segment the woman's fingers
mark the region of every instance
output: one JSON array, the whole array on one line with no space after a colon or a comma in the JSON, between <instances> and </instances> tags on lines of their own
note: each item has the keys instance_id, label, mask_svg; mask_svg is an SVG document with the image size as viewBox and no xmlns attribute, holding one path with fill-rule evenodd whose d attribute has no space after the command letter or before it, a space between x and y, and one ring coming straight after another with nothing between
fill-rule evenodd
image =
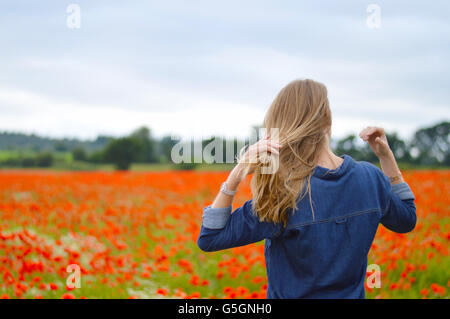
<instances>
[{"instance_id":1,"label":"woman's fingers","mask_svg":"<svg viewBox=\"0 0 450 319\"><path fill-rule=\"evenodd\" d=\"M281 144L277 142L273 141L270 141L268 144L269 148L272 150L273 150L275 151L271 153L274 153L278 154L278 150L281 148Z\"/></svg>"},{"instance_id":2,"label":"woman's fingers","mask_svg":"<svg viewBox=\"0 0 450 319\"><path fill-rule=\"evenodd\" d=\"M390 149L389 145L384 129L380 127L367 127L360 132L359 135L364 141L368 142L371 148L375 154L379 157L388 153Z\"/></svg>"},{"instance_id":3,"label":"woman's fingers","mask_svg":"<svg viewBox=\"0 0 450 319\"><path fill-rule=\"evenodd\" d=\"M360 136L361 138L366 139L372 134L374 133L375 129L374 127L369 127L365 128L362 132L361 130Z\"/></svg>"},{"instance_id":4,"label":"woman's fingers","mask_svg":"<svg viewBox=\"0 0 450 319\"><path fill-rule=\"evenodd\" d=\"M245 153L244 157L245 161L251 161L249 162L257 161L257 159L261 153L270 153L275 155L279 155L279 150L282 146L280 143L270 139L266 137L265 137L254 144L249 147Z\"/></svg>"},{"instance_id":5,"label":"woman's fingers","mask_svg":"<svg viewBox=\"0 0 450 319\"><path fill-rule=\"evenodd\" d=\"M278 151L281 146L278 142L273 141L269 140L262 140L256 144L256 152L258 153L267 152L269 151L270 153L279 154L279 151Z\"/></svg>"},{"instance_id":6,"label":"woman's fingers","mask_svg":"<svg viewBox=\"0 0 450 319\"><path fill-rule=\"evenodd\" d=\"M368 127L364 129L359 133L360 138L362 138L364 140L368 139L367 138L367 134L369 127Z\"/></svg>"},{"instance_id":7,"label":"woman's fingers","mask_svg":"<svg viewBox=\"0 0 450 319\"><path fill-rule=\"evenodd\" d=\"M387 140L385 140L380 137L376 137L375 142L376 142L381 145L387 147L388 145L389 144L385 141Z\"/></svg>"},{"instance_id":8,"label":"woman's fingers","mask_svg":"<svg viewBox=\"0 0 450 319\"><path fill-rule=\"evenodd\" d=\"M384 135L384 129L379 127L368 127L364 129L358 135L365 141L369 140L373 135Z\"/></svg>"},{"instance_id":9,"label":"woman's fingers","mask_svg":"<svg viewBox=\"0 0 450 319\"><path fill-rule=\"evenodd\" d=\"M279 148L281 147L281 144L275 141L271 140L263 140L260 145L265 146L267 146Z\"/></svg>"},{"instance_id":10,"label":"woman's fingers","mask_svg":"<svg viewBox=\"0 0 450 319\"><path fill-rule=\"evenodd\" d=\"M271 147L269 149L270 153L274 154L279 155L279 153L278 149Z\"/></svg>"}]
</instances>

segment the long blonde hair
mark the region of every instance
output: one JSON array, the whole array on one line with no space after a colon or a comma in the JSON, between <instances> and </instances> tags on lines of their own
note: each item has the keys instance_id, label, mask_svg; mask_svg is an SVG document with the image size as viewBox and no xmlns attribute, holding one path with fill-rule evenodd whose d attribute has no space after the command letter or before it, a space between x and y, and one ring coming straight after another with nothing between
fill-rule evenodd
<instances>
[{"instance_id":1,"label":"long blonde hair","mask_svg":"<svg viewBox=\"0 0 450 319\"><path fill-rule=\"evenodd\" d=\"M310 182L313 171L317 164L320 153L328 143L327 135L331 126L331 113L325 85L309 79L304 80L296 80L290 83L281 90L267 111L264 121L264 127L268 133L272 129L278 129L279 135L279 141L282 145L278 159L279 167L274 174L264 174L260 171L267 163L257 162L254 166L254 173L251 184L253 199L253 209L261 221L286 224L290 213L297 208L297 203L308 194L314 219L314 212L311 200L311 186Z\"/></svg>"}]
</instances>

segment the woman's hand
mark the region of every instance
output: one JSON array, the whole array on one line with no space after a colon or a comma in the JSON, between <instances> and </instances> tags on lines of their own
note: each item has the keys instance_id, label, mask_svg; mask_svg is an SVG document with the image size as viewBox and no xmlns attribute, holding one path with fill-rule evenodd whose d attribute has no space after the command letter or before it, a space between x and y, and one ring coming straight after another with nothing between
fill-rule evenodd
<instances>
[{"instance_id":1,"label":"woman's hand","mask_svg":"<svg viewBox=\"0 0 450 319\"><path fill-rule=\"evenodd\" d=\"M238 163L230 173L226 181L228 190L236 191L241 181L245 178L247 174L252 173L254 167L251 166L250 169L247 169L249 164L256 163L259 157L268 153L278 155L281 146L278 142L271 140L269 136L267 136L249 147L241 157ZM223 193L219 192L211 206L213 208L220 208L232 206L233 197Z\"/></svg>"},{"instance_id":2,"label":"woman's hand","mask_svg":"<svg viewBox=\"0 0 450 319\"><path fill-rule=\"evenodd\" d=\"M279 149L281 148L281 144L275 141L270 139L270 136L266 136L266 137L251 145L248 148L239 161L238 167L243 165L247 166L250 162L250 164L256 164L262 154L263 155L269 154L279 155ZM254 169L254 165L252 165L247 173L249 174L253 173Z\"/></svg>"},{"instance_id":3,"label":"woman's hand","mask_svg":"<svg viewBox=\"0 0 450 319\"><path fill-rule=\"evenodd\" d=\"M360 132L359 135L364 141L368 142L370 147L376 156L379 158L390 156L392 152L389 146L385 132L383 128L377 127L367 127Z\"/></svg>"},{"instance_id":4,"label":"woman's hand","mask_svg":"<svg viewBox=\"0 0 450 319\"><path fill-rule=\"evenodd\" d=\"M368 127L361 131L359 135L363 140L368 142L372 150L379 159L382 170L385 175L389 177L391 184L396 184L404 182L400 169L399 169L394 155L388 144L384 129L377 127Z\"/></svg>"}]
</instances>

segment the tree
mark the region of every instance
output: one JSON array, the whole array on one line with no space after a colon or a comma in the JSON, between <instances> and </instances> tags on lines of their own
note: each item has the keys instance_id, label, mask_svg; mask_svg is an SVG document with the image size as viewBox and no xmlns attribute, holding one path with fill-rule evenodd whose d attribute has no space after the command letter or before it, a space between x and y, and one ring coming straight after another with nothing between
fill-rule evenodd
<instances>
[{"instance_id":1,"label":"tree","mask_svg":"<svg viewBox=\"0 0 450 319\"><path fill-rule=\"evenodd\" d=\"M142 152L142 145L139 140L139 139L131 137L122 137L124 138L113 139L108 145L105 150L104 156L106 161L112 163L116 165L117 169L122 170L128 170L131 164L137 160Z\"/></svg>"},{"instance_id":2,"label":"tree","mask_svg":"<svg viewBox=\"0 0 450 319\"><path fill-rule=\"evenodd\" d=\"M412 143L412 151L416 153L415 160L416 164L430 165L441 164L450 165L450 122L444 121L431 127L419 129L414 135Z\"/></svg>"},{"instance_id":3,"label":"tree","mask_svg":"<svg viewBox=\"0 0 450 319\"><path fill-rule=\"evenodd\" d=\"M136 142L140 144L140 148L141 150L136 159L137 162L152 163L157 162L156 147L156 142L151 136L151 130L146 127L141 127L133 132L130 137L136 140Z\"/></svg>"},{"instance_id":4,"label":"tree","mask_svg":"<svg viewBox=\"0 0 450 319\"><path fill-rule=\"evenodd\" d=\"M345 154L349 155L355 159L360 160L361 158L361 152L359 148L357 147L356 142L356 135L352 134L337 141L335 152L340 155Z\"/></svg>"},{"instance_id":5,"label":"tree","mask_svg":"<svg viewBox=\"0 0 450 319\"><path fill-rule=\"evenodd\" d=\"M87 157L87 161L93 163L97 163L97 164L105 162L105 152L103 151L96 151L92 153Z\"/></svg>"},{"instance_id":6,"label":"tree","mask_svg":"<svg viewBox=\"0 0 450 319\"><path fill-rule=\"evenodd\" d=\"M68 150L67 145L62 142L57 142L54 147L55 151L62 152L64 152Z\"/></svg>"},{"instance_id":7,"label":"tree","mask_svg":"<svg viewBox=\"0 0 450 319\"><path fill-rule=\"evenodd\" d=\"M36 156L36 165L40 167L48 167L52 166L53 162L53 157L52 153L48 152L43 152L45 153L41 153Z\"/></svg>"},{"instance_id":8,"label":"tree","mask_svg":"<svg viewBox=\"0 0 450 319\"><path fill-rule=\"evenodd\" d=\"M172 162L171 155L172 148L180 141L175 139L174 139L170 136L164 136L160 141L158 144L159 148L158 152L160 155L160 161L163 162Z\"/></svg>"},{"instance_id":9,"label":"tree","mask_svg":"<svg viewBox=\"0 0 450 319\"><path fill-rule=\"evenodd\" d=\"M411 160L411 156L409 150L409 144L404 141L398 137L397 133L390 133L386 132L386 135L389 145L397 160L397 161L406 162ZM378 163L379 159L377 157L373 152L370 147L368 143L364 143L364 146L360 150L360 152L358 160L369 161L367 162Z\"/></svg>"},{"instance_id":10,"label":"tree","mask_svg":"<svg viewBox=\"0 0 450 319\"><path fill-rule=\"evenodd\" d=\"M20 166L25 167L32 167L36 166L36 159L34 157L30 157L28 156L21 159L21 161Z\"/></svg>"},{"instance_id":11,"label":"tree","mask_svg":"<svg viewBox=\"0 0 450 319\"><path fill-rule=\"evenodd\" d=\"M399 138L396 132L395 132L391 134L390 133L386 133L386 135L389 145L395 156L398 161L406 162L410 162L411 160L410 148L408 143Z\"/></svg>"},{"instance_id":12,"label":"tree","mask_svg":"<svg viewBox=\"0 0 450 319\"><path fill-rule=\"evenodd\" d=\"M79 161L85 161L87 157L85 150L81 147L78 147L72 150L72 156L74 160Z\"/></svg>"}]
</instances>

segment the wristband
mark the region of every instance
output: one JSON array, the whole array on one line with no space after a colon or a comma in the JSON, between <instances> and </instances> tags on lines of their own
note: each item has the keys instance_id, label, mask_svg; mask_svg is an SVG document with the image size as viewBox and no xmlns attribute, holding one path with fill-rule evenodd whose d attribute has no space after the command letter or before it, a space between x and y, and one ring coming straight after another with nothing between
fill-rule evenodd
<instances>
[{"instance_id":1,"label":"wristband","mask_svg":"<svg viewBox=\"0 0 450 319\"><path fill-rule=\"evenodd\" d=\"M393 183L397 182L398 181L402 178L402 174L401 173L397 175L392 177L389 177L390 182Z\"/></svg>"},{"instance_id":2,"label":"wristband","mask_svg":"<svg viewBox=\"0 0 450 319\"><path fill-rule=\"evenodd\" d=\"M234 196L236 194L237 190L236 191L232 191L228 189L227 184L225 181L224 183L222 183L220 190L223 193L230 196Z\"/></svg>"}]
</instances>

